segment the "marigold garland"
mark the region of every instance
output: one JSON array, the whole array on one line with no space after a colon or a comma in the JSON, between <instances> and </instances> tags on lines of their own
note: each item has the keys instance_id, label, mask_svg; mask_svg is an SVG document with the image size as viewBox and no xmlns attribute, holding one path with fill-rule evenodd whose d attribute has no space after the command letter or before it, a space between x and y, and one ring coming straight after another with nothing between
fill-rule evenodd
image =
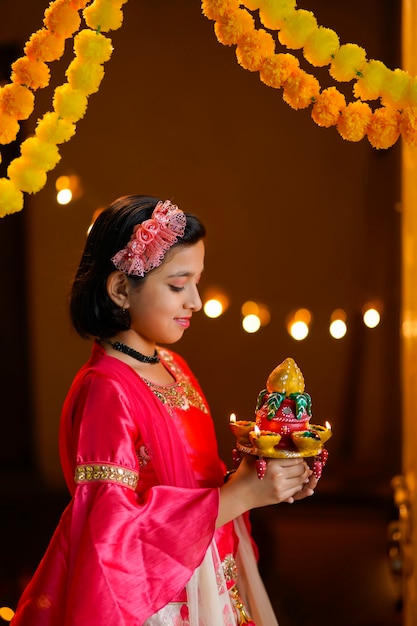
<instances>
[{"instance_id":1,"label":"marigold garland","mask_svg":"<svg viewBox=\"0 0 417 626\"><path fill-rule=\"evenodd\" d=\"M24 47L24 55L12 64L11 82L0 89L0 144L8 144L16 139L20 121L28 118L34 110L35 91L48 85L50 81L50 71L46 63L58 60L64 53L66 39L74 36L74 57L66 71L67 82L55 88L53 96L53 111L45 113L37 123L34 135L22 142L19 156L10 163L7 170L7 178L0 178L0 217L19 211L24 207L24 193L36 193L46 185L47 172L53 169L60 160L58 145L68 141L75 134L75 124L85 115L89 96L98 90L104 75L103 64L110 59L113 49L111 40L102 33L120 28L123 20L121 7L128 0L95 0L91 3L87 0L53 0L44 13L43 27L31 35ZM80 10L88 28L80 29L81 19Z\"/></svg>"},{"instance_id":2,"label":"marigold garland","mask_svg":"<svg viewBox=\"0 0 417 626\"><path fill-rule=\"evenodd\" d=\"M340 44L338 35L331 29L319 25L313 13L296 7L296 0L201 0L202 14L215 22L214 29L218 42L228 46L235 45L238 63L244 68L253 71L259 71L260 80L270 87L283 90L283 99L294 109L312 107L311 116L315 123L326 128L334 125L343 139L355 142L367 137L371 145L378 149L390 148L401 135L403 140L412 146L417 146L417 78L400 69L390 70L380 61L372 59L368 60L365 49L353 43ZM317 79L303 70L296 56L289 53L275 53L276 39L284 47L294 50L301 49L305 60L314 67L328 66L329 76L337 82L353 82L354 101L347 103L344 95L334 86L322 90ZM264 29L255 27L254 12L258 12L258 17ZM379 100L380 105L372 109L368 101ZM270 32L278 31L275 39Z\"/></svg>"}]
</instances>

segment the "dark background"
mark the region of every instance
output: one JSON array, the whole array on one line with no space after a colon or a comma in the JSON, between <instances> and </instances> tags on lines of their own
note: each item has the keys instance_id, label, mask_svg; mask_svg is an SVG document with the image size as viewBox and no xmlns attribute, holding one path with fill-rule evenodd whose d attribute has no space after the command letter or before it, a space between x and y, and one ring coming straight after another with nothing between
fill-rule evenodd
<instances>
[{"instance_id":1,"label":"dark background","mask_svg":"<svg viewBox=\"0 0 417 626\"><path fill-rule=\"evenodd\" d=\"M213 321L200 314L176 349L187 358L202 384L212 409L222 457L230 464L233 442L227 423L231 411L243 419L251 419L257 396L272 368L291 355L303 371L317 423L332 422L334 434L328 445L330 457L315 497L293 506L283 505L255 511L251 516L260 551L260 567L282 626L390 626L401 622L400 588L390 569L388 524L396 517L390 481L401 469L401 414L399 381L400 231L400 146L377 152L367 141L345 142L335 130L316 127L308 110L295 111L282 101L282 93L262 85L257 74L245 71L237 64L234 51L219 44L197 0L132 0L123 6L123 28L109 34L115 48L99 92L90 97L86 117L78 123L76 136L61 148L62 159L39 194L26 197L24 211L0 220L0 257L3 292L1 311L1 360L2 436L0 440L0 605L13 606L42 554L68 498L60 469L56 442L60 408L73 375L89 353L90 346L76 337L69 326L66 308L67 291L94 211L122 194L147 193L174 200L185 210L197 213L207 225L207 264L201 291L217 285L229 295L231 305L224 316ZM369 58L381 59L391 68L400 67L400 3L394 0L341 3L324 0L319 3L304 1L299 7L313 10L320 24L335 29L343 43L352 42L365 47ZM21 54L26 39L41 26L46 3L0 0L0 70L3 81L10 76L10 62ZM68 41L64 59L51 65L51 87L38 93L35 114L22 125L22 136L32 133L37 118L51 108L52 87L63 82L72 47ZM272 321L253 336L242 332L240 306L248 299L268 304ZM53 196L56 176L75 172L82 180L83 196L66 207L58 207ZM313 326L308 340L297 343L285 333L287 314L303 305L313 312ZM361 306L373 297L383 301L383 316L379 328L367 330L361 322ZM331 340L327 330L331 312L341 306L348 314L348 333L342 341ZM1 149L3 168L17 153L17 145ZM321 84L329 80L326 70L319 70Z\"/></svg>"}]
</instances>

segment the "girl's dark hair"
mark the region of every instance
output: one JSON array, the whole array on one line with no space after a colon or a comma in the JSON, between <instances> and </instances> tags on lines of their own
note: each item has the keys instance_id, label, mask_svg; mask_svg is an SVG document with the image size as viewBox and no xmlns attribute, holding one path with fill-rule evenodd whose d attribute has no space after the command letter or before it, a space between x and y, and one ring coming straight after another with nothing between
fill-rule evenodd
<instances>
[{"instance_id":1,"label":"girl's dark hair","mask_svg":"<svg viewBox=\"0 0 417 626\"><path fill-rule=\"evenodd\" d=\"M117 332L130 329L130 314L114 304L107 294L107 278L116 269L111 260L115 254L126 246L133 232L134 226L150 218L155 207L160 200L150 196L132 195L122 197L116 200L100 213L90 231L81 260L72 285L70 296L70 315L73 326L81 337L113 337ZM181 245L190 245L196 243L205 236L205 228L196 216L186 213L186 226L184 234L171 248ZM134 281L138 286L146 280L146 275L142 277L131 276L129 280Z\"/></svg>"}]
</instances>

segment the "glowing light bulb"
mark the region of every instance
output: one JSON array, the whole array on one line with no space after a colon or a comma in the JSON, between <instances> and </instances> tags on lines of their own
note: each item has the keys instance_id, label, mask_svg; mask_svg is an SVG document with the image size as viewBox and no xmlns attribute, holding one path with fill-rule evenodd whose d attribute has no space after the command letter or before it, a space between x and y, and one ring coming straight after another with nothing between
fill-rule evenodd
<instances>
[{"instance_id":1,"label":"glowing light bulb","mask_svg":"<svg viewBox=\"0 0 417 626\"><path fill-rule=\"evenodd\" d=\"M310 327L312 319L312 315L310 311L304 307L293 312L288 316L287 321L287 331L292 338L298 341L304 340L308 335L310 331Z\"/></svg>"},{"instance_id":2,"label":"glowing light bulb","mask_svg":"<svg viewBox=\"0 0 417 626\"><path fill-rule=\"evenodd\" d=\"M207 317L212 318L216 318L220 316L223 312L223 305L221 301L215 298L211 298L205 302L203 309Z\"/></svg>"},{"instance_id":3,"label":"glowing light bulb","mask_svg":"<svg viewBox=\"0 0 417 626\"><path fill-rule=\"evenodd\" d=\"M73 197L72 192L69 188L65 188L58 191L57 196L57 202L62 205L65 205L70 203Z\"/></svg>"},{"instance_id":4,"label":"glowing light bulb","mask_svg":"<svg viewBox=\"0 0 417 626\"><path fill-rule=\"evenodd\" d=\"M1 607L0 610L0 618L4 620L5 621L10 622L14 616L14 612L11 608L7 607Z\"/></svg>"},{"instance_id":5,"label":"glowing light bulb","mask_svg":"<svg viewBox=\"0 0 417 626\"><path fill-rule=\"evenodd\" d=\"M248 333L254 333L258 331L261 326L261 321L258 315L253 314L249 314L244 317L242 321L242 326L244 330Z\"/></svg>"},{"instance_id":6,"label":"glowing light bulb","mask_svg":"<svg viewBox=\"0 0 417 626\"><path fill-rule=\"evenodd\" d=\"M303 340L308 336L309 332L309 327L305 322L300 320L301 321L296 321L291 324L289 328L289 333L295 340L299 341Z\"/></svg>"},{"instance_id":7,"label":"glowing light bulb","mask_svg":"<svg viewBox=\"0 0 417 626\"><path fill-rule=\"evenodd\" d=\"M379 311L375 308L370 307L366 310L363 315L363 320L365 325L369 328L374 328L379 325L380 319L380 315Z\"/></svg>"}]
</instances>

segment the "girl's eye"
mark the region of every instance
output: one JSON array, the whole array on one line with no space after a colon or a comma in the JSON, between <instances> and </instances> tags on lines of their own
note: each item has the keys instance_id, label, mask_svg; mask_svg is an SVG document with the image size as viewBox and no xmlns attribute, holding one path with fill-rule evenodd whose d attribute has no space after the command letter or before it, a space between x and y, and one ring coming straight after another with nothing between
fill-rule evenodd
<instances>
[{"instance_id":1,"label":"girl's eye","mask_svg":"<svg viewBox=\"0 0 417 626\"><path fill-rule=\"evenodd\" d=\"M170 285L170 289L174 292L181 292L184 288L183 286L179 287L180 286Z\"/></svg>"}]
</instances>

